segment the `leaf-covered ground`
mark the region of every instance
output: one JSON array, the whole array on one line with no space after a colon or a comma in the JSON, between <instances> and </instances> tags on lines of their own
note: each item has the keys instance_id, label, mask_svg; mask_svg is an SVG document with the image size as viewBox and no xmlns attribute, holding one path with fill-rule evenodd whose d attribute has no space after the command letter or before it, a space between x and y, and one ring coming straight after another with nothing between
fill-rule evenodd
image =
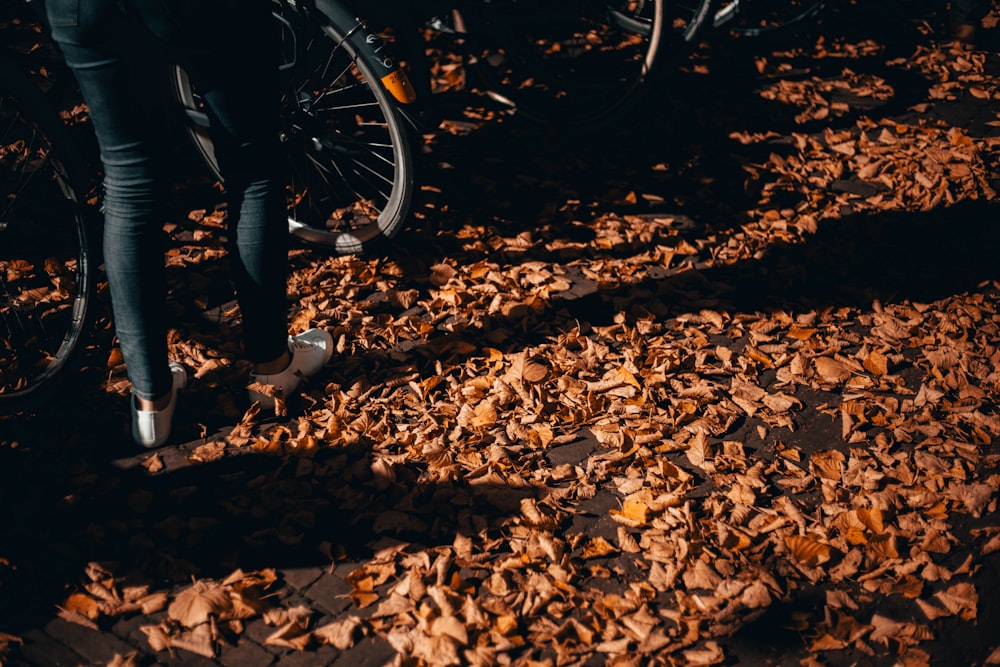
<instances>
[{"instance_id":1,"label":"leaf-covered ground","mask_svg":"<svg viewBox=\"0 0 1000 667\"><path fill-rule=\"evenodd\" d=\"M1000 664L1000 527L996 519L1000 422L1000 235L997 230L1000 144L1000 61L993 49L960 50L947 41L943 9L930 2L845 3L813 30L781 42L717 40L700 48L629 120L587 138L546 133L497 117L463 96L437 132L427 134L419 216L391 248L370 257L336 258L306 247L291 252L292 327L328 327L338 344L334 360L280 419L262 419L245 400L245 367L237 358L238 314L227 286L218 191L198 177L179 187L169 257L174 354L194 369L176 418L180 447L131 459L125 434L127 385L108 329L98 330L89 364L58 401L0 420L0 660L18 664L54 616L124 639L115 664L181 661L192 654L227 662L251 638L278 664L358 664L362 659L399 665ZM325 595L295 579L296 571L339 582ZM455 69L442 62L441 84L460 82Z\"/></svg>"}]
</instances>

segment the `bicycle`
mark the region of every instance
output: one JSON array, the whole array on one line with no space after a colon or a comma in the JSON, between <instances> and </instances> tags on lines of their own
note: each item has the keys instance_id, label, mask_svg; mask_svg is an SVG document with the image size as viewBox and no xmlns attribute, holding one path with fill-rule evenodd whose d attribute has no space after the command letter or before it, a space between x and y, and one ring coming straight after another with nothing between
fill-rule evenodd
<instances>
[{"instance_id":1,"label":"bicycle","mask_svg":"<svg viewBox=\"0 0 1000 667\"><path fill-rule=\"evenodd\" d=\"M473 47L477 72L483 77L488 95L535 122L566 129L591 131L613 120L624 118L640 101L641 92L656 78L661 86L673 68L711 29L728 31L733 36L758 37L786 30L815 17L829 4L828 0L652 0L534 3L523 0L486 0L475 4L477 19L486 27L491 40Z\"/></svg>"},{"instance_id":2,"label":"bicycle","mask_svg":"<svg viewBox=\"0 0 1000 667\"><path fill-rule=\"evenodd\" d=\"M568 0L540 3L529 0L469 0L459 3L441 3L437 15L429 24L440 32L449 32L460 38L460 50L475 71L484 94L511 114L560 131L588 132L623 117L640 102L641 94L650 81L668 73L713 27L744 37L756 37L784 30L817 16L829 2L825 0Z\"/></svg>"},{"instance_id":3,"label":"bicycle","mask_svg":"<svg viewBox=\"0 0 1000 667\"><path fill-rule=\"evenodd\" d=\"M65 368L77 352L86 330L94 286L94 264L90 249L91 223L80 159L62 121L31 77L7 54L0 50L0 399L21 399L34 394Z\"/></svg>"}]
</instances>

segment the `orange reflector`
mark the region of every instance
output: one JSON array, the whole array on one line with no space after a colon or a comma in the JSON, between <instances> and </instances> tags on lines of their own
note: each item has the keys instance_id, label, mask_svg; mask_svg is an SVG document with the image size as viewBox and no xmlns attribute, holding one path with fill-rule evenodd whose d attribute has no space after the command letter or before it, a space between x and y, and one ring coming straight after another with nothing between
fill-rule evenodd
<instances>
[{"instance_id":1,"label":"orange reflector","mask_svg":"<svg viewBox=\"0 0 1000 667\"><path fill-rule=\"evenodd\" d=\"M416 98L416 92L408 77L404 71L398 69L380 79L386 89L390 92L397 101L406 104L413 102Z\"/></svg>"}]
</instances>

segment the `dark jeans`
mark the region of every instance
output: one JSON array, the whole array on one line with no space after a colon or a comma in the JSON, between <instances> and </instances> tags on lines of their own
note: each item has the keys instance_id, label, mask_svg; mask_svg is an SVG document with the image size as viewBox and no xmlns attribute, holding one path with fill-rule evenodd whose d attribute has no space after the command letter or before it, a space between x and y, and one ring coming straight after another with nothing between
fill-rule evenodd
<instances>
[{"instance_id":1,"label":"dark jeans","mask_svg":"<svg viewBox=\"0 0 1000 667\"><path fill-rule=\"evenodd\" d=\"M172 382L167 362L164 210L171 184L168 125L164 123L163 110L168 109L166 63L173 58L184 66L204 98L211 119L213 140L227 189L231 265L243 320L245 356L253 363L277 358L287 347L287 232L282 181L279 177L278 105L276 38L267 0L244 0L230 13L226 0L66 0L47 0L46 7L54 37L79 83L98 140L104 172L104 252L116 329L134 394L147 400L167 394ZM150 83L163 86L158 93L149 93Z\"/></svg>"}]
</instances>

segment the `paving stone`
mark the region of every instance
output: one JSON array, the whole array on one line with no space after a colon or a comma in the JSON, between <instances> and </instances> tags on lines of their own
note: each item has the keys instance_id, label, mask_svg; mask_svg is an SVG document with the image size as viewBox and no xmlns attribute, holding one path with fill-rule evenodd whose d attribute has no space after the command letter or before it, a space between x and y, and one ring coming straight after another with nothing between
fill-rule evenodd
<instances>
[{"instance_id":1,"label":"paving stone","mask_svg":"<svg viewBox=\"0 0 1000 667\"><path fill-rule=\"evenodd\" d=\"M314 584L304 591L304 595L311 601L320 606L325 611L335 615L341 613L350 607L351 603L349 596L351 589L350 585L342 578L335 574L322 576Z\"/></svg>"},{"instance_id":2,"label":"paving stone","mask_svg":"<svg viewBox=\"0 0 1000 667\"><path fill-rule=\"evenodd\" d=\"M578 439L565 444L550 448L546 453L546 457L553 466L564 464L583 465L591 453L601 446L589 431L582 431Z\"/></svg>"},{"instance_id":3,"label":"paving stone","mask_svg":"<svg viewBox=\"0 0 1000 667\"><path fill-rule=\"evenodd\" d=\"M279 570L281 576L285 583L296 590L303 590L322 576L326 568L316 567L306 567L304 568L290 568Z\"/></svg>"},{"instance_id":4,"label":"paving stone","mask_svg":"<svg viewBox=\"0 0 1000 667\"><path fill-rule=\"evenodd\" d=\"M112 627L112 631L126 642L141 649L145 653L157 653L149 646L148 636L141 629L142 626L159 624L166 616L166 612L158 612L158 613L145 616L141 615L136 615L118 622Z\"/></svg>"},{"instance_id":5,"label":"paving stone","mask_svg":"<svg viewBox=\"0 0 1000 667\"><path fill-rule=\"evenodd\" d=\"M62 644L71 648L76 652L83 656L90 662L107 663L117 654L126 655L138 649L124 642L111 632L96 631L72 622L57 618L47 624L44 628L44 632Z\"/></svg>"},{"instance_id":6,"label":"paving stone","mask_svg":"<svg viewBox=\"0 0 1000 667\"><path fill-rule=\"evenodd\" d=\"M169 667L218 667L219 663L215 660L181 649L175 649L171 652L163 652L156 654L156 658L159 664Z\"/></svg>"},{"instance_id":7,"label":"paving stone","mask_svg":"<svg viewBox=\"0 0 1000 667\"><path fill-rule=\"evenodd\" d=\"M619 497L613 492L603 489L594 494L594 496L579 503L579 513L574 516L571 523L566 529L566 534L583 533L591 537L599 537L611 538L617 536L617 528L619 524L611 518L610 510L620 506Z\"/></svg>"},{"instance_id":8,"label":"paving stone","mask_svg":"<svg viewBox=\"0 0 1000 667\"><path fill-rule=\"evenodd\" d=\"M281 656L277 664L283 667L323 667L333 664L340 656L340 652L330 646L323 646L316 648L312 648L307 651L294 651Z\"/></svg>"},{"instance_id":9,"label":"paving stone","mask_svg":"<svg viewBox=\"0 0 1000 667\"><path fill-rule=\"evenodd\" d=\"M145 648L147 644L145 640L145 634L141 632L140 627L146 625L154 624L150 617L139 614L123 617L112 626L111 631L117 636L128 643L140 645ZM136 638L142 638L141 643L137 644Z\"/></svg>"},{"instance_id":10,"label":"paving stone","mask_svg":"<svg viewBox=\"0 0 1000 667\"><path fill-rule=\"evenodd\" d=\"M275 656L254 642L242 636L236 646L224 648L220 653L218 662L225 667L266 667L274 662Z\"/></svg>"},{"instance_id":11,"label":"paving stone","mask_svg":"<svg viewBox=\"0 0 1000 667\"><path fill-rule=\"evenodd\" d=\"M342 652L332 665L336 667L355 667L382 666L391 662L396 656L396 652L386 640L377 636L368 636L354 646Z\"/></svg>"},{"instance_id":12,"label":"paving stone","mask_svg":"<svg viewBox=\"0 0 1000 667\"><path fill-rule=\"evenodd\" d=\"M43 632L39 630L30 630L20 635L24 642L20 652L27 664L40 667L61 667L66 666L77 667L86 661L81 656Z\"/></svg>"},{"instance_id":13,"label":"paving stone","mask_svg":"<svg viewBox=\"0 0 1000 667\"><path fill-rule=\"evenodd\" d=\"M269 625L262 619L257 618L246 623L242 637L259 645L262 649L274 655L284 652L286 648L282 647L268 646L264 644L266 639L278 629L273 626Z\"/></svg>"}]
</instances>

